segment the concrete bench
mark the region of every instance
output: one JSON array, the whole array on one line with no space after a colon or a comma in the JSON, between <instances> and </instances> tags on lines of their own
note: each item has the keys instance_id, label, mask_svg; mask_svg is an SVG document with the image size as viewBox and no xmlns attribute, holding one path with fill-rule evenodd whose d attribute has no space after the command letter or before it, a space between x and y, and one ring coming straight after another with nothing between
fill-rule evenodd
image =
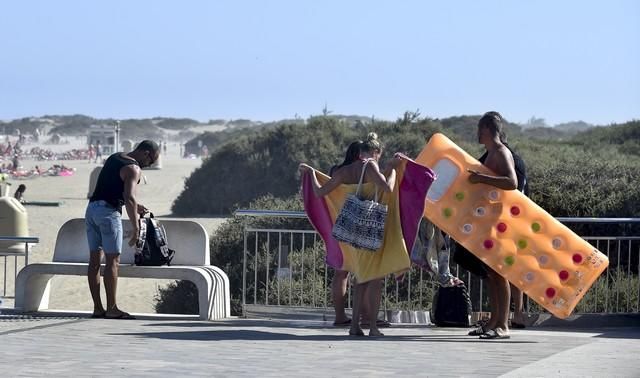
<instances>
[{"instance_id":1,"label":"concrete bench","mask_svg":"<svg viewBox=\"0 0 640 378\"><path fill-rule=\"evenodd\" d=\"M130 221L123 218L124 236L123 249L120 259L119 277L188 280L196 285L198 293L199 317L204 320L220 319L230 316L230 293L228 276L218 267L210 265L209 238L204 228L196 222L181 220L160 220L166 230L170 248L177 251L170 266L134 266L134 250L125 243L131 234ZM58 232L52 262L29 264L21 270L17 277L15 291L15 308L21 311L28 312L48 309L50 290L50 280L55 275L65 275L82 276L87 274L89 256L84 219L73 219L66 222ZM101 269L101 276L104 272L104 264Z\"/></svg>"}]
</instances>

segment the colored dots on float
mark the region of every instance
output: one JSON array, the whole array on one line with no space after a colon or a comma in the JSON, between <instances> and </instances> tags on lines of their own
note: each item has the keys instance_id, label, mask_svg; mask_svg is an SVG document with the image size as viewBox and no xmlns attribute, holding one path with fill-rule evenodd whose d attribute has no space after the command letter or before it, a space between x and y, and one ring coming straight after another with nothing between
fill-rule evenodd
<instances>
[{"instance_id":1,"label":"colored dots on float","mask_svg":"<svg viewBox=\"0 0 640 378\"><path fill-rule=\"evenodd\" d=\"M475 215L481 217L485 215L486 213L486 211L484 207L477 207L475 210Z\"/></svg>"},{"instance_id":2,"label":"colored dots on float","mask_svg":"<svg viewBox=\"0 0 640 378\"><path fill-rule=\"evenodd\" d=\"M497 190L493 190L488 193L488 198L493 201L495 201L499 200L500 196L498 191Z\"/></svg>"},{"instance_id":3,"label":"colored dots on float","mask_svg":"<svg viewBox=\"0 0 640 378\"><path fill-rule=\"evenodd\" d=\"M463 192L457 192L455 195L456 200L461 201L463 201L465 197L465 196Z\"/></svg>"},{"instance_id":4,"label":"colored dots on float","mask_svg":"<svg viewBox=\"0 0 640 378\"><path fill-rule=\"evenodd\" d=\"M547 288L545 292L545 294L548 298L552 298L555 297L556 293L556 290L553 288Z\"/></svg>"},{"instance_id":5,"label":"colored dots on float","mask_svg":"<svg viewBox=\"0 0 640 378\"><path fill-rule=\"evenodd\" d=\"M541 225L537 222L533 222L531 226L532 231L536 233L540 231L541 229Z\"/></svg>"},{"instance_id":6,"label":"colored dots on float","mask_svg":"<svg viewBox=\"0 0 640 378\"><path fill-rule=\"evenodd\" d=\"M501 222L499 223L498 223L496 227L499 232L504 233L507 229L507 225L505 223Z\"/></svg>"},{"instance_id":7,"label":"colored dots on float","mask_svg":"<svg viewBox=\"0 0 640 378\"><path fill-rule=\"evenodd\" d=\"M549 260L547 256L545 255L541 255L538 257L538 261L540 265L545 265L547 264Z\"/></svg>"},{"instance_id":8,"label":"colored dots on float","mask_svg":"<svg viewBox=\"0 0 640 378\"><path fill-rule=\"evenodd\" d=\"M527 272L524 277L525 281L529 282L533 282L535 278L535 274L532 272Z\"/></svg>"},{"instance_id":9,"label":"colored dots on float","mask_svg":"<svg viewBox=\"0 0 640 378\"><path fill-rule=\"evenodd\" d=\"M452 216L453 212L454 211L450 208L445 208L442 213L445 218L450 218Z\"/></svg>"},{"instance_id":10,"label":"colored dots on float","mask_svg":"<svg viewBox=\"0 0 640 378\"><path fill-rule=\"evenodd\" d=\"M573 253L572 259L574 263L578 264L582 263L583 259L582 255L578 253L574 254Z\"/></svg>"},{"instance_id":11,"label":"colored dots on float","mask_svg":"<svg viewBox=\"0 0 640 378\"><path fill-rule=\"evenodd\" d=\"M512 266L515 262L515 257L513 256L509 256L505 257L504 261L507 266Z\"/></svg>"},{"instance_id":12,"label":"colored dots on float","mask_svg":"<svg viewBox=\"0 0 640 378\"><path fill-rule=\"evenodd\" d=\"M562 239L558 238L554 238L552 241L552 245L554 249L558 249L562 247L563 241L562 243Z\"/></svg>"},{"instance_id":13,"label":"colored dots on float","mask_svg":"<svg viewBox=\"0 0 640 378\"><path fill-rule=\"evenodd\" d=\"M528 244L526 240L522 239L519 239L517 243L519 249L524 249L526 248Z\"/></svg>"},{"instance_id":14,"label":"colored dots on float","mask_svg":"<svg viewBox=\"0 0 640 378\"><path fill-rule=\"evenodd\" d=\"M558 275L561 281L566 281L569 277L569 272L565 270L561 270Z\"/></svg>"},{"instance_id":15,"label":"colored dots on float","mask_svg":"<svg viewBox=\"0 0 640 378\"><path fill-rule=\"evenodd\" d=\"M484 248L489 249L493 248L494 244L493 240L488 239L483 242L483 244Z\"/></svg>"},{"instance_id":16,"label":"colored dots on float","mask_svg":"<svg viewBox=\"0 0 640 378\"><path fill-rule=\"evenodd\" d=\"M521 212L519 207L517 206L512 206L510 209L510 213L514 216L518 216L520 213Z\"/></svg>"},{"instance_id":17,"label":"colored dots on float","mask_svg":"<svg viewBox=\"0 0 640 378\"><path fill-rule=\"evenodd\" d=\"M462 226L462 232L466 234L470 234L473 230L473 226L471 224L467 223Z\"/></svg>"}]
</instances>

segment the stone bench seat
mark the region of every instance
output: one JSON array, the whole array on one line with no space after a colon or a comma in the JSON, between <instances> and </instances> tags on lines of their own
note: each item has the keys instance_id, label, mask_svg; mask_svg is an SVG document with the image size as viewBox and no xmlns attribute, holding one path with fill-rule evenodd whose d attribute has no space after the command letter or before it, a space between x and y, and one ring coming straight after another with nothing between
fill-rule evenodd
<instances>
[{"instance_id":1,"label":"stone bench seat","mask_svg":"<svg viewBox=\"0 0 640 378\"><path fill-rule=\"evenodd\" d=\"M198 291L199 318L203 320L210 320L230 317L230 293L228 276L220 269L210 264L208 235L202 226L196 222L183 220L160 220L166 230L170 248L177 251L170 266L133 266L134 250L126 244L132 231L128 219L123 219L124 235L123 251L120 258L119 277L134 278L187 280L195 284ZM21 311L28 312L48 309L50 293L50 280L55 275L78 276L86 276L87 272L89 256L84 219L72 219L64 224L58 233L52 262L30 264L21 270L16 281L15 308ZM101 268L101 276L104 270L104 264Z\"/></svg>"}]
</instances>

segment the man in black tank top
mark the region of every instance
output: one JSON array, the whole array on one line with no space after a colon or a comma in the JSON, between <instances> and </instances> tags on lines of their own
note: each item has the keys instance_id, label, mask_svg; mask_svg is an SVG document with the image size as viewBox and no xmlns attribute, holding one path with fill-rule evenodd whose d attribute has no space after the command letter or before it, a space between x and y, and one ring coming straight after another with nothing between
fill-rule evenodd
<instances>
[{"instance_id":1,"label":"man in black tank top","mask_svg":"<svg viewBox=\"0 0 640 378\"><path fill-rule=\"evenodd\" d=\"M128 243L131 246L135 244L139 230L139 216L147 212L146 208L137 202L136 195L136 189L141 177L141 169L153 165L161 153L158 146L154 141L144 140L131 152L126 154L119 152L111 155L106 161L99 175L94 192L87 207L85 215L86 230L90 253L90 258L88 270L88 284L94 304L94 309L92 317L99 317L121 319L132 319L131 315L119 309L116 304L116 291L117 287L119 259L122 248L123 231L121 217L123 205L132 224L133 233ZM107 302L107 308L103 307L100 296L100 263L104 252L106 262L104 280Z\"/></svg>"}]
</instances>

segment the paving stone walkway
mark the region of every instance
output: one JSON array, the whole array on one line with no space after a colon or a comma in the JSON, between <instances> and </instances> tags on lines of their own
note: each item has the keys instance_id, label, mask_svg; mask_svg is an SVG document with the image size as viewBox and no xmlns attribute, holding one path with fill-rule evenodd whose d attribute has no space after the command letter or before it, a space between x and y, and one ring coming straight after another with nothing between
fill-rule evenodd
<instances>
[{"instance_id":1,"label":"paving stone walkway","mask_svg":"<svg viewBox=\"0 0 640 378\"><path fill-rule=\"evenodd\" d=\"M444 376L487 377L569 376L640 377L640 329L619 327L586 330L540 329L514 330L510 340L484 341L467 336L464 329L417 326L395 326L384 330L386 337L347 337L347 329L331 327L331 322L290 320L238 319L210 322L172 318L146 318L135 320L88 319L86 315L66 316L42 316L0 315L0 376L66 376L121 376L136 377L141 376L292 377L367 377L400 376L440 377Z\"/></svg>"}]
</instances>

